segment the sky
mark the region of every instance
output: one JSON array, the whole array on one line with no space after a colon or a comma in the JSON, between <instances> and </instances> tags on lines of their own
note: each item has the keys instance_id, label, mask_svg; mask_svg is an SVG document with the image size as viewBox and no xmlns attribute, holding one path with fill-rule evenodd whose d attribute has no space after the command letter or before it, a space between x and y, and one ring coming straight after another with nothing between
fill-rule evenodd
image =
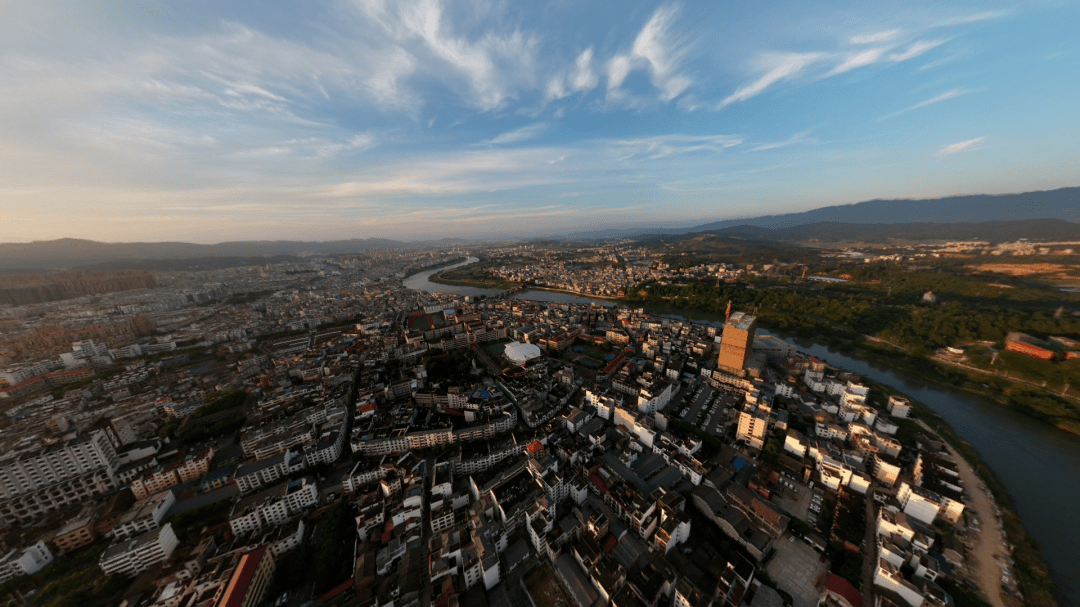
<instances>
[{"instance_id":1,"label":"sky","mask_svg":"<svg viewBox=\"0 0 1080 607\"><path fill-rule=\"evenodd\" d=\"M73 237L107 241L329 240L374 237L405 240L559 234L643 225L675 227L883 198L930 198L953 194L1017 192L1080 185L1080 3L1052 1L758 2L721 0L666 2L351 0L336 2L0 1L0 243Z\"/></svg>"}]
</instances>

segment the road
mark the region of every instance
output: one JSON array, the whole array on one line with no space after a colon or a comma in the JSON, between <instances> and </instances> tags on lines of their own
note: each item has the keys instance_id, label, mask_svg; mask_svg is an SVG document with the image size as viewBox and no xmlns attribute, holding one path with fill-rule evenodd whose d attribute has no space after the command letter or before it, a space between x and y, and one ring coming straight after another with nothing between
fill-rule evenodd
<instances>
[{"instance_id":1,"label":"road","mask_svg":"<svg viewBox=\"0 0 1080 607\"><path fill-rule=\"evenodd\" d=\"M863 572L862 592L864 605L873 605L873 580L878 560L877 545L877 529L874 494L874 486L873 482L866 493L865 506L866 510L865 514L866 528L863 549Z\"/></svg>"}]
</instances>

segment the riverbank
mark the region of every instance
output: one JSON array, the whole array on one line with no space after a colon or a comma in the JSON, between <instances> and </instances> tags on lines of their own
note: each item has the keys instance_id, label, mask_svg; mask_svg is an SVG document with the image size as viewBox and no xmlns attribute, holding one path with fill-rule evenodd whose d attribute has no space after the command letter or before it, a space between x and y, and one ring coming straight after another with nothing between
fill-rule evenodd
<instances>
[{"instance_id":1,"label":"riverbank","mask_svg":"<svg viewBox=\"0 0 1080 607\"><path fill-rule=\"evenodd\" d=\"M794 335L814 340L841 352L884 362L894 369L917 375L924 379L983 398L1065 432L1080 439L1080 421L1077 417L1075 404L1059 404L1060 397L1007 376L994 376L994 380L1007 382L1011 389L1002 389L985 383L988 379L982 375L953 365L947 365L928 357L919 356L883 340L861 336L852 339L833 334L815 335ZM651 314L665 314L685 317L689 314L700 319L722 323L724 315L645 303L644 309ZM765 329L778 330L759 317L758 325ZM641 306L641 302L623 301L622 305Z\"/></svg>"},{"instance_id":2,"label":"riverbank","mask_svg":"<svg viewBox=\"0 0 1080 607\"><path fill-rule=\"evenodd\" d=\"M959 436L940 414L908 393L872 380L858 370L842 365L845 370L853 371L860 375L864 383L886 395L894 394L903 396L911 401L920 418L968 463L989 490L1001 514L1002 527L1015 564L1012 570L1026 604L1047 607L1057 607L1060 587L1055 584L1038 545L1022 523L1010 493L976 451L973 445ZM817 336L821 343L837 350L843 355L861 356L885 364L901 373L906 372L932 385L938 385L947 390L960 388L963 393L987 396L948 381L943 381L939 374L922 369L895 365L893 357L885 356L885 348L857 347L849 341L828 336ZM652 305L646 305L647 313L674 316L700 322L723 322L723 316ZM1032 508L1030 491L1023 496L1030 517ZM1000 405L995 402L994 406L1011 411L1020 411L1015 408ZM1041 507L1053 508L1049 500L1043 499ZM1073 565L1063 562L1056 565L1069 570ZM1058 537L1047 536L1047 541L1058 544ZM1039 419L1026 412L1022 419ZM1009 470L1013 484L1017 484L1014 471ZM992 459L999 460L1001 453L991 453ZM989 420L1005 414L985 415ZM980 489L976 487L967 487L972 494ZM978 432L978 428L965 426L966 430ZM1075 504L1071 502L1063 507L1071 509ZM1061 579L1067 584L1070 579L1067 575ZM1043 420L1038 420L1049 429L1050 425ZM1024 487L1018 485L1018 491L1025 492ZM1059 544L1059 559L1063 553ZM1057 527L1056 518L1051 527ZM629 305L641 305L635 301Z\"/></svg>"},{"instance_id":3,"label":"riverbank","mask_svg":"<svg viewBox=\"0 0 1080 607\"><path fill-rule=\"evenodd\" d=\"M608 297L597 295L581 293L565 290L533 285L530 285L526 288L530 290L542 291L565 294L583 298L594 299L608 301L618 304L624 304L618 297Z\"/></svg>"},{"instance_id":4,"label":"riverbank","mask_svg":"<svg viewBox=\"0 0 1080 607\"><path fill-rule=\"evenodd\" d=\"M946 447L956 461L961 482L971 496L968 506L969 510L974 510L981 525L966 528L975 533L965 556L965 568L971 572L973 578L992 607L1015 607L1006 604L1000 588L1001 571L997 562L1009 549L1004 533L1000 510L995 503L992 492L978 476L970 462L958 454L954 447L946 441ZM930 427L921 420L917 420L922 427L932 434ZM1016 597L1011 597L1015 605Z\"/></svg>"},{"instance_id":5,"label":"riverbank","mask_svg":"<svg viewBox=\"0 0 1080 607\"><path fill-rule=\"evenodd\" d=\"M1008 607L1001 596L1000 583L1001 573L997 557L1011 554L1017 585L1022 595L1023 604L1038 607L1058 607L1054 582L1034 540L1028 533L1015 510L1008 492L993 472L982 460L972 445L957 435L954 429L929 407L910 396L863 377L862 382L886 395L897 395L908 399L917 415L917 422L943 440L961 464L962 478L966 469L980 481L974 484L970 478L965 479L965 489L972 495L978 518L983 522L973 553L979 586L995 607L1001 606ZM989 507L978 498L980 494L993 504Z\"/></svg>"},{"instance_id":6,"label":"riverbank","mask_svg":"<svg viewBox=\"0 0 1080 607\"><path fill-rule=\"evenodd\" d=\"M423 272L434 270L457 264L460 264L468 261L468 257L464 257L457 261L453 261L434 264L430 266L425 266L417 268L409 268L402 280L404 280Z\"/></svg>"}]
</instances>

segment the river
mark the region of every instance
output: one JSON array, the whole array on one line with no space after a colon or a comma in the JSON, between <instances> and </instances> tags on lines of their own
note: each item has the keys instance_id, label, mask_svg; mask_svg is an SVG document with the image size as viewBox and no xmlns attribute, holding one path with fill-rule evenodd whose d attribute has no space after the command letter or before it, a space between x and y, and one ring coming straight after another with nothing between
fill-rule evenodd
<instances>
[{"instance_id":1,"label":"river","mask_svg":"<svg viewBox=\"0 0 1080 607\"><path fill-rule=\"evenodd\" d=\"M843 354L809 340L787 338L759 328L758 333L775 335L797 346L799 350L823 360L835 367L850 371L897 390L919 401L937 413L952 427L956 434L971 444L1008 492L1014 507L1029 534L1039 544L1041 555L1049 567L1061 605L1068 607L1080 607L1080 523L1076 520L1080 510L1080 443L1076 437L986 399L955 389L857 357ZM721 325L718 321L706 316L692 321Z\"/></svg>"},{"instance_id":2,"label":"river","mask_svg":"<svg viewBox=\"0 0 1080 607\"><path fill-rule=\"evenodd\" d=\"M827 361L830 365L862 375L899 391L921 402L941 416L959 436L970 443L1009 493L1014 507L1031 537L1035 539L1057 587L1057 596L1064 607L1080 607L1080 483L1080 442L1073 436L988 400L859 358L841 354L815 342L778 336L798 346L801 351ZM405 285L418 290L466 295L496 295L498 290L440 285L427 279L440 268L415 275L405 280ZM515 296L525 299L614 305L608 302L548 291L527 290ZM690 321L719 324L714 317L705 315ZM477 262L475 257L449 267ZM762 328L761 334L772 334Z\"/></svg>"},{"instance_id":3,"label":"river","mask_svg":"<svg viewBox=\"0 0 1080 607\"><path fill-rule=\"evenodd\" d=\"M452 294L462 296L496 296L504 291L496 289L440 284L430 281L431 276L444 270L455 268L478 262L479 258L469 257L464 261L415 274L403 280L404 285L411 289L427 292ZM514 294L515 298L537 301L569 303L598 304L609 308L617 304L613 302L560 292L535 289L529 289Z\"/></svg>"}]
</instances>

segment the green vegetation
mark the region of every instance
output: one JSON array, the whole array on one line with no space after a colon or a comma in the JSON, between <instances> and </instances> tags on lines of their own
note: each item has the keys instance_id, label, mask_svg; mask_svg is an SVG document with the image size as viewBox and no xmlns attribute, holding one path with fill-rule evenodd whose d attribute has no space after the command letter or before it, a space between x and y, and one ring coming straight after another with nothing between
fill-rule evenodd
<instances>
[{"instance_id":1,"label":"green vegetation","mask_svg":"<svg viewBox=\"0 0 1080 607\"><path fill-rule=\"evenodd\" d=\"M214 526L228 521L228 517L234 504L233 500L226 500L208 505L173 516L169 520L178 539L182 542L187 542L197 540L203 528Z\"/></svg>"},{"instance_id":2,"label":"green vegetation","mask_svg":"<svg viewBox=\"0 0 1080 607\"><path fill-rule=\"evenodd\" d=\"M429 383L448 381L453 384L463 384L468 382L471 376L473 358L463 350L455 350L443 355L427 358L422 361L427 372Z\"/></svg>"},{"instance_id":3,"label":"green vegetation","mask_svg":"<svg viewBox=\"0 0 1080 607\"><path fill-rule=\"evenodd\" d=\"M862 589L862 572L863 558L859 553L847 550L841 543L831 542L828 547L826 554L831 564L830 571L852 583L858 589Z\"/></svg>"},{"instance_id":4,"label":"green vegetation","mask_svg":"<svg viewBox=\"0 0 1080 607\"><path fill-rule=\"evenodd\" d=\"M248 394L242 390L230 390L222 394L214 396L207 396L204 400L204 404L194 411L191 415L192 419L197 419L225 411L242 405L246 401Z\"/></svg>"},{"instance_id":5,"label":"green vegetation","mask_svg":"<svg viewBox=\"0 0 1080 607\"><path fill-rule=\"evenodd\" d=\"M783 449L781 442L775 439L771 439L764 446L761 456L761 460L766 463L775 464L779 461L779 457Z\"/></svg>"},{"instance_id":6,"label":"green vegetation","mask_svg":"<svg viewBox=\"0 0 1080 607\"><path fill-rule=\"evenodd\" d=\"M129 587L129 580L120 576L106 576L98 565L98 561L105 548L102 544L95 544L62 556L36 574L15 578L0 587L0 596L10 597L14 591L23 594L38 589L33 598L33 604L45 607L93 607L118 603L124 590Z\"/></svg>"},{"instance_id":7,"label":"green vegetation","mask_svg":"<svg viewBox=\"0 0 1080 607\"><path fill-rule=\"evenodd\" d=\"M314 582L316 595L325 593L352 576L352 551L356 536L355 525L348 502L340 500L325 512L323 519L319 546L311 561L312 568L310 577Z\"/></svg>"},{"instance_id":8,"label":"green vegetation","mask_svg":"<svg viewBox=\"0 0 1080 607\"><path fill-rule=\"evenodd\" d=\"M954 607L990 607L988 602L978 595L950 579L944 577L936 581L952 598Z\"/></svg>"},{"instance_id":9,"label":"green vegetation","mask_svg":"<svg viewBox=\"0 0 1080 607\"><path fill-rule=\"evenodd\" d=\"M681 313L694 312L721 317L729 299L735 309L756 313L761 324L798 337L810 338L844 352L858 351L899 368L985 396L1068 431L1080 434L1080 402L1060 395L1066 384L1080 386L1080 360L1048 362L1005 351L992 369L1007 375L991 375L930 360L937 348L952 345L1002 341L1009 332L1020 331L1038 335L1080 335L1080 319L1055 313L1062 301L1076 302L1077 296L1034 286L1012 289L995 289L969 276L944 271L914 272L891 267L836 266L854 274L881 272L875 283L780 285L769 288L748 288L742 284L717 286L710 280L678 286L647 282L625 300L631 305L645 304L662 312ZM934 284L936 293L966 293L938 305L921 304L921 289ZM971 365L989 367L989 359L975 349ZM867 340L867 335L888 342L892 347ZM998 291L1009 291L1008 297L997 297ZM991 294L983 298L979 284ZM1047 297L1040 305L1036 295Z\"/></svg>"},{"instance_id":10,"label":"green vegetation","mask_svg":"<svg viewBox=\"0 0 1080 607\"><path fill-rule=\"evenodd\" d=\"M204 423L195 425L181 433L178 437L181 441L187 444L197 443L204 440L228 435L239 431L243 426L246 421L246 417L240 413L212 423Z\"/></svg>"}]
</instances>

